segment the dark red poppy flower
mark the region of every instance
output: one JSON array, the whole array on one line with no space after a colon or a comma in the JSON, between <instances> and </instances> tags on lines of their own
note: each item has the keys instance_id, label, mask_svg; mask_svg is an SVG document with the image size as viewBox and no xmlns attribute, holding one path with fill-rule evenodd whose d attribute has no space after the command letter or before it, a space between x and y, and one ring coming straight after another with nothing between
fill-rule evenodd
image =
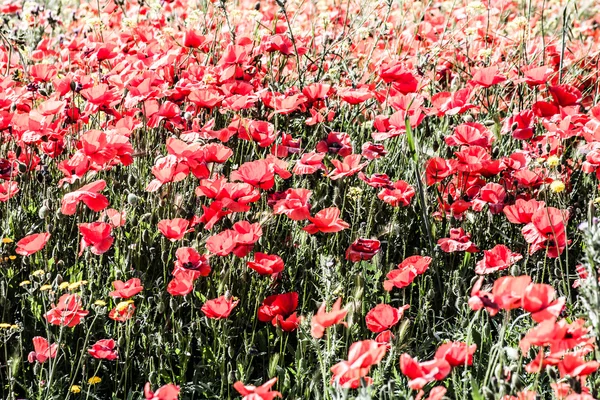
<instances>
[{"instance_id":1,"label":"dark red poppy flower","mask_svg":"<svg viewBox=\"0 0 600 400\"><path fill-rule=\"evenodd\" d=\"M378 304L366 314L365 318L367 327L372 333L379 333L389 329L396 325L403 316L405 310L411 306L406 305L399 308L395 308L387 304Z\"/></svg>"},{"instance_id":2,"label":"dark red poppy flower","mask_svg":"<svg viewBox=\"0 0 600 400\"><path fill-rule=\"evenodd\" d=\"M96 342L88 351L91 356L97 359L115 360L119 357L115 349L116 345L115 341L112 339L103 339Z\"/></svg>"},{"instance_id":3,"label":"dark red poppy flower","mask_svg":"<svg viewBox=\"0 0 600 400\"><path fill-rule=\"evenodd\" d=\"M456 169L456 160L446 160L442 158L438 157L433 157L427 161L426 167L426 182L428 186L430 186L443 180L454 173Z\"/></svg>"},{"instance_id":4,"label":"dark red poppy flower","mask_svg":"<svg viewBox=\"0 0 600 400\"><path fill-rule=\"evenodd\" d=\"M50 238L50 233L41 233L29 235L19 240L16 244L16 248L15 252L20 255L24 256L28 256L33 254L43 249Z\"/></svg>"},{"instance_id":5,"label":"dark red poppy flower","mask_svg":"<svg viewBox=\"0 0 600 400\"><path fill-rule=\"evenodd\" d=\"M228 318L232 311L237 305L239 302L239 300L235 300L230 296L221 296L215 299L209 300L202 306L201 310L208 318L213 319L223 319Z\"/></svg>"},{"instance_id":6,"label":"dark red poppy flower","mask_svg":"<svg viewBox=\"0 0 600 400\"><path fill-rule=\"evenodd\" d=\"M379 252L381 244L379 240L373 239L358 238L349 246L346 252L346 260L353 262L365 261L370 260Z\"/></svg>"},{"instance_id":7,"label":"dark red poppy flower","mask_svg":"<svg viewBox=\"0 0 600 400\"><path fill-rule=\"evenodd\" d=\"M286 317L292 314L296 309L298 305L298 292L291 292L289 293L268 296L263 302L258 311L258 319L262 322L271 322L278 314Z\"/></svg>"},{"instance_id":8,"label":"dark red poppy flower","mask_svg":"<svg viewBox=\"0 0 600 400\"><path fill-rule=\"evenodd\" d=\"M286 318L280 314L276 315L276 317L271 321L274 326L279 326L283 331L287 332L291 332L297 329L302 321L303 317L298 317L296 311Z\"/></svg>"}]
</instances>

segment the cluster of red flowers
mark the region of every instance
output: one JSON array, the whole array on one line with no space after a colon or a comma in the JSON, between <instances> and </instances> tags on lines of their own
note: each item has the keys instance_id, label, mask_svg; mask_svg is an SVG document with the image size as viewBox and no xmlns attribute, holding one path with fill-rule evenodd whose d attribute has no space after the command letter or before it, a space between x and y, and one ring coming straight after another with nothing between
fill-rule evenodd
<instances>
[{"instance_id":1,"label":"cluster of red flowers","mask_svg":"<svg viewBox=\"0 0 600 400\"><path fill-rule=\"evenodd\" d=\"M201 283L211 283L211 298L202 297L202 315L211 320L227 319L244 311L243 295L223 281L212 286L216 263L234 261L255 281L270 288L258 292L256 319L285 333L298 331L308 316L313 343L351 321L339 297L327 312L330 292L314 315L305 309L318 301L286 279L291 266L269 224L288 224L297 236L316 242L344 236L345 260L357 269L376 262L393 244L361 224L360 204L352 216L347 204L357 191L373 198L371 208L398 216L411 211L417 200L431 245L428 252L410 249L390 262L400 264L375 276L384 296L364 308L365 326L375 338L355 341L349 346L347 359L331 366L331 383L348 389L372 384L371 369L385 358L395 339L393 332L410 308L390 296L430 278L441 257L464 256L465 264L477 257L473 273L479 275L468 302L472 310L486 310L490 316L518 309L530 314L536 325L523 336L519 346L526 357L533 345L540 350L525 370L532 374L556 365L560 375L578 381L579 388L562 382L554 386L556 397L590 393L585 381L600 365L585 358L596 346L583 319L569 320L563 316L567 299L546 283L534 283L529 275L499 277L527 255L560 259L573 243L568 224L577 217L573 206L548 196L573 189L572 176L580 170L600 180L600 106L594 104L597 79L597 55L590 57L582 45L566 52L543 38L544 57L525 66L502 48L516 48L503 32L481 28L519 15L517 3L503 0L460 4L445 16L442 5L411 1L372 12L378 25L363 21L373 32L363 38L348 20L356 4L344 10L325 1L329 20L340 38L333 40L316 21L323 5L254 4L242 0L232 25L225 4L206 4L206 21L226 17L227 29L214 21L201 28L188 0L164 0L161 14L146 2L109 0L105 6L81 4L61 35L49 35L42 29L27 61L14 45L0 44L0 127L0 182L0 204L25 209L21 191L36 177L59 194L43 204L60 205L53 216L72 223L78 242L61 243L54 224L38 224L18 237L14 252L32 263L78 243L74 260L103 259L136 249L118 191L109 178L122 171L142 180L139 194L160 202L167 210L151 220L150 241L160 242L165 268L160 290L174 296L189 296ZM456 340L441 344L431 360L420 362L403 353L398 366L422 398L425 386L445 379L455 367L472 365L477 345ZM122 324L134 317L136 307L132 298L156 283L131 266L108 294L118 300L107 317ZM88 315L86 296L66 292L42 314L49 325L74 328ZM521 227L514 242L482 248L484 240L469 219L486 217ZM247 400L279 398L275 377L258 387L236 382L233 387ZM36 335L28 361L43 363L58 356L59 345ZM86 350L92 358L113 361L120 357L116 340L99 339ZM181 388L171 383L153 391L148 383L143 391L147 400L177 399ZM58 24L49 12L40 10L21 19L28 28ZM402 35L390 28L412 7L419 7L420 20L408 23ZM597 21L578 23L578 32L597 46ZM191 213L167 203L178 196L197 205ZM7 15L25 12L16 2L6 1L0 8ZM350 57L357 70L339 72L343 57ZM429 391L429 399L443 398L446 389L438 385ZM583 73L565 80L566 65L576 66ZM466 24L462 32L447 33L449 22ZM354 129L359 120L368 133L359 141ZM78 21L98 18L99 31ZM518 108L502 98L506 93L520 99ZM410 161L410 176L393 156ZM417 139L434 143L431 149L417 146ZM497 277L490 290L483 285L491 276ZM478 6L489 12L470 18ZM318 41L307 32L311 26L319 33ZM526 53L541 46L523 44ZM137 22L126 20L126 15L138 15ZM320 195L330 189L336 196ZM357 35L346 41L347 31Z\"/></svg>"}]
</instances>

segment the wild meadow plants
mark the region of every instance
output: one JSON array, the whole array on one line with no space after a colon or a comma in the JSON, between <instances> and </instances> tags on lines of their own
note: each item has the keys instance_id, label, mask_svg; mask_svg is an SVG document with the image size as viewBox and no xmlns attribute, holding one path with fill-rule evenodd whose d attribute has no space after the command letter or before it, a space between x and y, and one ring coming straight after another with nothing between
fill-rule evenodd
<instances>
[{"instance_id":1,"label":"wild meadow plants","mask_svg":"<svg viewBox=\"0 0 600 400\"><path fill-rule=\"evenodd\" d=\"M518 0L463 1L271 0L169 0L29 1L7 0L1 4L0 63L0 396L4 399L277 399L594 399L600 390L597 337L600 332L600 228L598 221L600 158L599 64L600 60L600 6L596 1Z\"/></svg>"}]
</instances>

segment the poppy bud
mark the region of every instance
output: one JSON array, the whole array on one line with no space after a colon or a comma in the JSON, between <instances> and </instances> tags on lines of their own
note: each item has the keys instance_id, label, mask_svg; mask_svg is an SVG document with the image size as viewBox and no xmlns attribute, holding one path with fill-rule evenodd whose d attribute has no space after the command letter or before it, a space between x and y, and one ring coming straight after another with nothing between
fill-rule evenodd
<instances>
[{"instance_id":1,"label":"poppy bud","mask_svg":"<svg viewBox=\"0 0 600 400\"><path fill-rule=\"evenodd\" d=\"M464 121L468 123L474 122L474 120L472 116L470 115L465 115L463 118Z\"/></svg>"},{"instance_id":2,"label":"poppy bud","mask_svg":"<svg viewBox=\"0 0 600 400\"><path fill-rule=\"evenodd\" d=\"M163 312L164 314L165 308L164 302L162 302L161 300L161 302L157 304L157 311L162 314Z\"/></svg>"},{"instance_id":3,"label":"poppy bud","mask_svg":"<svg viewBox=\"0 0 600 400\"><path fill-rule=\"evenodd\" d=\"M127 181L129 186L134 186L136 182L136 180L134 176L133 175L129 175Z\"/></svg>"},{"instance_id":4,"label":"poppy bud","mask_svg":"<svg viewBox=\"0 0 600 400\"><path fill-rule=\"evenodd\" d=\"M254 7L255 10L258 11L260 10L260 2L257 2Z\"/></svg>"},{"instance_id":5,"label":"poppy bud","mask_svg":"<svg viewBox=\"0 0 600 400\"><path fill-rule=\"evenodd\" d=\"M135 206L138 202L138 198L135 194L131 193L127 196L127 201L129 205Z\"/></svg>"},{"instance_id":6,"label":"poppy bud","mask_svg":"<svg viewBox=\"0 0 600 400\"><path fill-rule=\"evenodd\" d=\"M24 164L20 163L19 162L18 169L20 173L24 173L27 172L27 166Z\"/></svg>"},{"instance_id":7,"label":"poppy bud","mask_svg":"<svg viewBox=\"0 0 600 400\"><path fill-rule=\"evenodd\" d=\"M40 219L45 219L50 214L50 210L48 207L44 206L43 206L39 209L38 214L38 215Z\"/></svg>"}]
</instances>

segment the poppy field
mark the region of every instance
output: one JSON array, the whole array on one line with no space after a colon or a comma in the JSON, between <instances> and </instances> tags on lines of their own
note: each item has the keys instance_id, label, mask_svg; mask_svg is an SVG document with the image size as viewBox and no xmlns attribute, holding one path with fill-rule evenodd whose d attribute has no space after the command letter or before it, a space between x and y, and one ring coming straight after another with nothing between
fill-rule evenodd
<instances>
[{"instance_id":1,"label":"poppy field","mask_svg":"<svg viewBox=\"0 0 600 400\"><path fill-rule=\"evenodd\" d=\"M258 0L158 0L28 1L4 0L0 5L0 381L0 399L129 399L164 400L187 399L354 399L591 400L600 396L598 335L600 331L600 192L600 4L594 1L522 0Z\"/></svg>"}]
</instances>

